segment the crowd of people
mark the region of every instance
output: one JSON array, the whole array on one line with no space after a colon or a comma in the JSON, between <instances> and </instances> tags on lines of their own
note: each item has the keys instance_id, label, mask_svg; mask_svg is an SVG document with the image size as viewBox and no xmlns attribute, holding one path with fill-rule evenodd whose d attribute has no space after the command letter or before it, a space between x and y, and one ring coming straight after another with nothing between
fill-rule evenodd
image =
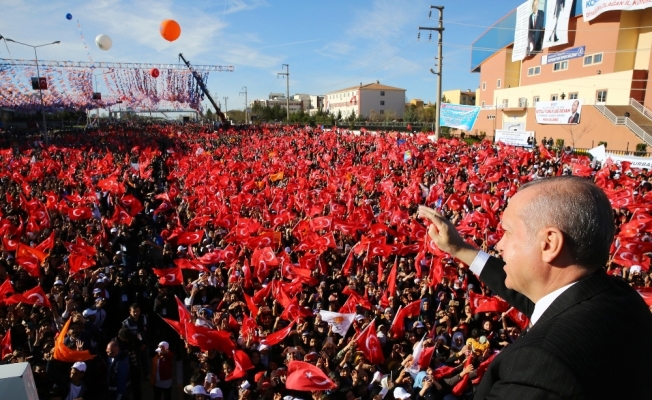
<instances>
[{"instance_id":1,"label":"crowd of people","mask_svg":"<svg viewBox=\"0 0 652 400\"><path fill-rule=\"evenodd\" d=\"M172 395L192 399L462 399L470 396L493 357L516 340L528 324L527 317L497 297L461 262L440 251L427 236L427 224L417 216L419 204L434 208L455 224L464 238L491 255L501 236L500 215L521 184L552 176L576 174L593 180L609 195L618 232L606 270L632 284L652 307L648 252L652 251L652 174L624 163L596 163L587 156L546 146L519 148L483 141L470 144L458 138L432 140L425 133L369 132L357 135L347 131L270 125L215 131L199 125L140 124L131 122L84 131L63 131L47 138L0 137L0 337L1 364L30 362L39 399L170 399Z\"/></svg>"}]
</instances>

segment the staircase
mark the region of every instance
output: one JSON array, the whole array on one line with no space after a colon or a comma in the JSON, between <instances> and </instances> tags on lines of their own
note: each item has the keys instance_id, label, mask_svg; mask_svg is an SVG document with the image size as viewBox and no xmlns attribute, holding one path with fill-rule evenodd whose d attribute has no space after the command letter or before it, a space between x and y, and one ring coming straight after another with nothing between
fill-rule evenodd
<instances>
[{"instance_id":1,"label":"staircase","mask_svg":"<svg viewBox=\"0 0 652 400\"><path fill-rule=\"evenodd\" d=\"M622 106L608 106L597 104L594 107L604 115L609 120L616 125L624 125L648 145L652 147L652 112L646 108L634 99L630 99L630 104ZM625 113L629 113L629 117L625 117Z\"/></svg>"}]
</instances>

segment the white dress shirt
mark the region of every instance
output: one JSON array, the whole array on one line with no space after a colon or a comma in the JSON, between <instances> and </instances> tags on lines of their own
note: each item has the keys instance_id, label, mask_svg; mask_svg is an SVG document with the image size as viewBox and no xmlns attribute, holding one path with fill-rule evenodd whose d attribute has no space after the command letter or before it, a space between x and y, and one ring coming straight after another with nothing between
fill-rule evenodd
<instances>
[{"instance_id":1,"label":"white dress shirt","mask_svg":"<svg viewBox=\"0 0 652 400\"><path fill-rule=\"evenodd\" d=\"M534 325L547 309L554 301L558 297L569 288L577 282L573 282L544 296L537 302L535 304L534 310L530 318L531 325ZM470 270L479 277L490 256L486 252L480 251L470 266Z\"/></svg>"}]
</instances>

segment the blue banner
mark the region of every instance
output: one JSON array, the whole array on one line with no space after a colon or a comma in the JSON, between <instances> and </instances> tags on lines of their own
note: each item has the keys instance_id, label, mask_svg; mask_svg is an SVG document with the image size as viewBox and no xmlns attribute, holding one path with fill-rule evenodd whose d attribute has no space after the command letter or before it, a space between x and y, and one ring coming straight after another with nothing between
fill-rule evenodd
<instances>
[{"instance_id":1,"label":"blue banner","mask_svg":"<svg viewBox=\"0 0 652 400\"><path fill-rule=\"evenodd\" d=\"M544 55L541 58L541 65L551 64L558 62L575 58L583 57L585 53L585 45L580 47L572 48L567 50L555 53Z\"/></svg>"},{"instance_id":2,"label":"blue banner","mask_svg":"<svg viewBox=\"0 0 652 400\"><path fill-rule=\"evenodd\" d=\"M473 106L456 105L454 104L442 103L440 113L440 126L445 126L447 127L465 130L471 130L479 114L481 107Z\"/></svg>"}]
</instances>

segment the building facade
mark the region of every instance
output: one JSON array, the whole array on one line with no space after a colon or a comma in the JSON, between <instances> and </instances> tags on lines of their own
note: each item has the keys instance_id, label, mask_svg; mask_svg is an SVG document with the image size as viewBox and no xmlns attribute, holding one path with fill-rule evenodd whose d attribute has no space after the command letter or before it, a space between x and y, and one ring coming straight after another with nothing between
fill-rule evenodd
<instances>
[{"instance_id":1,"label":"building facade","mask_svg":"<svg viewBox=\"0 0 652 400\"><path fill-rule=\"evenodd\" d=\"M542 49L519 60L514 60L515 45L514 36L517 25L517 10L513 11L496 23L473 43L471 72L480 73L476 102L482 109L474 127L475 132L491 134L495 130L518 126L527 131L533 131L537 139L548 137L564 139L566 144L574 143L577 148L589 148L603 141L608 143L608 150L633 150L637 144L647 140L645 134L652 132L652 119L646 117L647 112L643 107L652 108L652 87L648 75L652 61L652 8L636 10L613 10L604 12L587 23L582 16L584 2L578 1L573 4L568 21L568 43ZM582 100L582 118L577 125L536 123L537 102L557 102L561 100Z\"/></svg>"},{"instance_id":2,"label":"building facade","mask_svg":"<svg viewBox=\"0 0 652 400\"><path fill-rule=\"evenodd\" d=\"M476 106L477 92L469 89L467 91L463 91L458 89L453 90L443 91L442 95L450 104L469 105Z\"/></svg>"},{"instance_id":3,"label":"building facade","mask_svg":"<svg viewBox=\"0 0 652 400\"><path fill-rule=\"evenodd\" d=\"M329 112L337 116L339 112L345 118L355 113L356 116L361 117L368 118L374 114L382 118L388 116L394 119L399 119L403 118L405 106L405 89L384 85L377 82L364 85L363 84L329 93L324 96L324 110Z\"/></svg>"}]
</instances>

